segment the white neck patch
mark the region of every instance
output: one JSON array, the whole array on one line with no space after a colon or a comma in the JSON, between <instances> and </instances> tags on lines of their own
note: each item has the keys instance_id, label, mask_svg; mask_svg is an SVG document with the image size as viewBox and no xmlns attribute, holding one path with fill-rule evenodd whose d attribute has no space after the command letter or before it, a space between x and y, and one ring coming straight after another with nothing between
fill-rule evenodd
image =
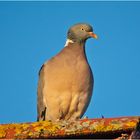
<instances>
[{"instance_id":1,"label":"white neck patch","mask_svg":"<svg viewBox=\"0 0 140 140\"><path fill-rule=\"evenodd\" d=\"M67 39L65 45L65 47L69 45L69 43L73 43L75 42L69 39Z\"/></svg>"}]
</instances>

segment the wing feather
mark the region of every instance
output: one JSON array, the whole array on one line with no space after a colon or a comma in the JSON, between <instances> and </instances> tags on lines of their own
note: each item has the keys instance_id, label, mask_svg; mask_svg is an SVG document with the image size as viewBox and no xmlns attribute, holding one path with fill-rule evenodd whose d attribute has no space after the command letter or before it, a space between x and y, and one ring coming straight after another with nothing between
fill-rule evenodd
<instances>
[{"instance_id":1,"label":"wing feather","mask_svg":"<svg viewBox=\"0 0 140 140\"><path fill-rule=\"evenodd\" d=\"M42 92L44 85L43 79L44 75L44 66L46 65L43 64L39 72L39 79L38 84L37 99L37 109L38 115L37 119L38 121L43 120L45 120L45 116L46 108L43 102L43 90Z\"/></svg>"}]
</instances>

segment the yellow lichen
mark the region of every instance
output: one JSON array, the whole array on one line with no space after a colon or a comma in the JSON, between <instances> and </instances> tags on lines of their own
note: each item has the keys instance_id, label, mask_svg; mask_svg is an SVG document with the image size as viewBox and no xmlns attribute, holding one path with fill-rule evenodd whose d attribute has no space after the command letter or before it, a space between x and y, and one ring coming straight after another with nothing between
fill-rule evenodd
<instances>
[{"instance_id":1,"label":"yellow lichen","mask_svg":"<svg viewBox=\"0 0 140 140\"><path fill-rule=\"evenodd\" d=\"M104 131L106 127L104 124L104 121L103 120L99 122L96 122L92 125L94 125L94 131L99 132Z\"/></svg>"},{"instance_id":2,"label":"yellow lichen","mask_svg":"<svg viewBox=\"0 0 140 140\"><path fill-rule=\"evenodd\" d=\"M110 124L110 127L112 127L111 131L116 130L122 129L122 125L120 124Z\"/></svg>"},{"instance_id":3,"label":"yellow lichen","mask_svg":"<svg viewBox=\"0 0 140 140\"><path fill-rule=\"evenodd\" d=\"M8 129L7 125L0 125L0 138L4 138L6 135L6 130Z\"/></svg>"},{"instance_id":4,"label":"yellow lichen","mask_svg":"<svg viewBox=\"0 0 140 140\"><path fill-rule=\"evenodd\" d=\"M104 131L107 132L108 131L112 131L112 130L114 126L111 125L107 125Z\"/></svg>"},{"instance_id":5,"label":"yellow lichen","mask_svg":"<svg viewBox=\"0 0 140 140\"><path fill-rule=\"evenodd\" d=\"M49 133L53 134L55 131L59 130L57 129L61 127L60 126L56 124L51 123L53 122L47 121L44 121L40 122L33 124L35 133L38 132L38 133L42 133L42 132L47 135L47 134L51 134Z\"/></svg>"},{"instance_id":6,"label":"yellow lichen","mask_svg":"<svg viewBox=\"0 0 140 140\"><path fill-rule=\"evenodd\" d=\"M15 123L14 127L15 127L14 131L15 129L15 134L16 136L21 134L22 132L22 125L16 125Z\"/></svg>"},{"instance_id":7,"label":"yellow lichen","mask_svg":"<svg viewBox=\"0 0 140 140\"><path fill-rule=\"evenodd\" d=\"M34 133L33 132L29 132L28 135L29 136L33 136Z\"/></svg>"},{"instance_id":8,"label":"yellow lichen","mask_svg":"<svg viewBox=\"0 0 140 140\"><path fill-rule=\"evenodd\" d=\"M20 126L24 129L22 130L25 130L31 126L28 124L23 124Z\"/></svg>"},{"instance_id":9,"label":"yellow lichen","mask_svg":"<svg viewBox=\"0 0 140 140\"><path fill-rule=\"evenodd\" d=\"M127 123L125 124L129 127L133 127L136 126L136 122L131 122L133 121Z\"/></svg>"},{"instance_id":10,"label":"yellow lichen","mask_svg":"<svg viewBox=\"0 0 140 140\"><path fill-rule=\"evenodd\" d=\"M4 129L0 128L0 138L4 138L6 135L6 133Z\"/></svg>"},{"instance_id":11,"label":"yellow lichen","mask_svg":"<svg viewBox=\"0 0 140 140\"><path fill-rule=\"evenodd\" d=\"M40 131L45 129L44 126L38 126L33 129L36 131Z\"/></svg>"},{"instance_id":12,"label":"yellow lichen","mask_svg":"<svg viewBox=\"0 0 140 140\"><path fill-rule=\"evenodd\" d=\"M31 124L33 127L40 125L39 124L39 122L35 122Z\"/></svg>"}]
</instances>

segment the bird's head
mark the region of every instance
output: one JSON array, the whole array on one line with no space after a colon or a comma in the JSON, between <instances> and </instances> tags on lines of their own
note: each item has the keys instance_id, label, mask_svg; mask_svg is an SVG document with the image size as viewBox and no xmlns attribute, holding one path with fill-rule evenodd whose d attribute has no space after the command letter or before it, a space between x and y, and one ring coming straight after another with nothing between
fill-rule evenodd
<instances>
[{"instance_id":1,"label":"bird's head","mask_svg":"<svg viewBox=\"0 0 140 140\"><path fill-rule=\"evenodd\" d=\"M74 42L80 43L84 43L87 39L92 37L93 38L97 39L97 36L94 32L93 34L93 30L92 26L86 23L78 23L80 24L76 24L71 27L70 28L68 31L67 35L67 39L72 40Z\"/></svg>"}]
</instances>

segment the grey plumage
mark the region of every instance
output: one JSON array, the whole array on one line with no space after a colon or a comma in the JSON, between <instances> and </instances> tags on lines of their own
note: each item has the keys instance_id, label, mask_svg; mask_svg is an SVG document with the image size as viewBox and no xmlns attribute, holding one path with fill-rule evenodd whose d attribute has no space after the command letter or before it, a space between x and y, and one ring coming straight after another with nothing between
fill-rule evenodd
<instances>
[{"instance_id":1,"label":"grey plumage","mask_svg":"<svg viewBox=\"0 0 140 140\"><path fill-rule=\"evenodd\" d=\"M41 69L39 73L38 92L38 121L43 120L52 120L52 121L64 119L67 120L78 119L82 117L87 108L91 98L93 88L93 84L94 82L92 72L87 60L85 52L85 42L88 38L92 37L97 38L97 37L93 32L93 30L91 26L87 24L76 24L69 29L67 39L68 39L66 45L62 50L62 51L55 56L53 57L44 64Z\"/></svg>"}]
</instances>

